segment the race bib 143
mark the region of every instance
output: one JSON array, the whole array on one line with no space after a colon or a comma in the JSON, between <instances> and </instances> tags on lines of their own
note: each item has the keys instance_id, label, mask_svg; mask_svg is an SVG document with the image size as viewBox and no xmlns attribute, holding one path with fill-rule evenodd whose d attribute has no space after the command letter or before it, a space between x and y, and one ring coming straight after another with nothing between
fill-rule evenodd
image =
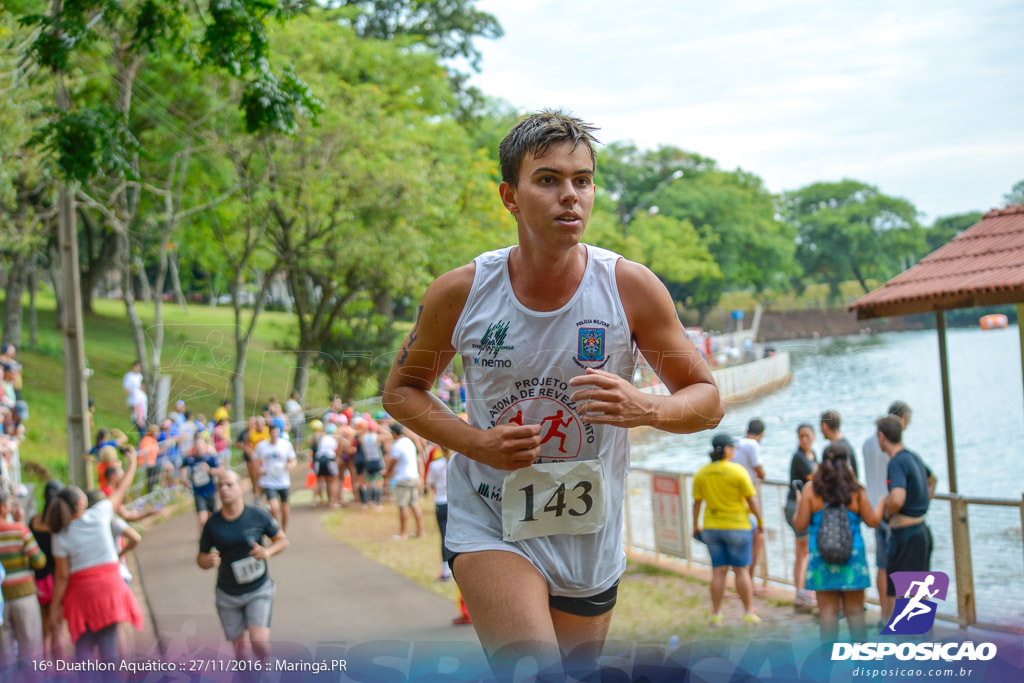
<instances>
[{"instance_id":1,"label":"race bib 143","mask_svg":"<svg viewBox=\"0 0 1024 683\"><path fill-rule=\"evenodd\" d=\"M502 488L502 522L504 539L511 542L557 534L581 534L594 533L603 527L606 517L603 472L599 459L587 461L537 464L507 473Z\"/></svg>"}]
</instances>

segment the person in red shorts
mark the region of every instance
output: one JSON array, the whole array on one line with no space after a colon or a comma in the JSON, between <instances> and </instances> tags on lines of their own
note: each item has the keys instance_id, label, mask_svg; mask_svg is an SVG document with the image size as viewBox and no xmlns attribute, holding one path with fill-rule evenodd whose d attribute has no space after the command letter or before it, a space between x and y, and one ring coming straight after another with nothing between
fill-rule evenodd
<instances>
[{"instance_id":1,"label":"person in red shorts","mask_svg":"<svg viewBox=\"0 0 1024 683\"><path fill-rule=\"evenodd\" d=\"M60 490L47 510L46 522L53 534L52 543L56 569L51 614L51 628L55 632L59 629L62 615L66 619L77 657L84 660L97 658L105 662L115 662L121 655L118 641L117 624L128 621L139 631L143 626L141 610L133 594L121 576L118 554L111 531L111 524L134 478L138 462L131 448L127 454L128 469L109 497L90 508L85 494L77 487L69 486Z\"/></svg>"}]
</instances>

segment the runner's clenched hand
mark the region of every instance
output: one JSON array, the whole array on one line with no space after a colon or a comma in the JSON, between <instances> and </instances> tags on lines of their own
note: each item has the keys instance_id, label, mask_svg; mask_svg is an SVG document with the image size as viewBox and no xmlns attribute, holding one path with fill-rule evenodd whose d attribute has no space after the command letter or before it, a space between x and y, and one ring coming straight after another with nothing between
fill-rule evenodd
<instances>
[{"instance_id":1,"label":"runner's clenched hand","mask_svg":"<svg viewBox=\"0 0 1024 683\"><path fill-rule=\"evenodd\" d=\"M253 541L252 545L252 549L249 554L250 556L260 560L266 560L271 556L267 549L263 546Z\"/></svg>"},{"instance_id":2,"label":"runner's clenched hand","mask_svg":"<svg viewBox=\"0 0 1024 683\"><path fill-rule=\"evenodd\" d=\"M577 390L571 396L571 400L577 404L577 409L583 422L591 424L608 424L621 427L633 427L648 424L653 414L653 405L650 396L640 391L628 381L617 375L606 371L588 368L585 375L581 375L571 378L569 384L576 387L590 387Z\"/></svg>"},{"instance_id":3,"label":"runner's clenched hand","mask_svg":"<svg viewBox=\"0 0 1024 683\"><path fill-rule=\"evenodd\" d=\"M504 424L482 431L475 444L465 454L472 459L500 470L515 470L532 465L540 453L541 429L540 424L532 425Z\"/></svg>"}]
</instances>

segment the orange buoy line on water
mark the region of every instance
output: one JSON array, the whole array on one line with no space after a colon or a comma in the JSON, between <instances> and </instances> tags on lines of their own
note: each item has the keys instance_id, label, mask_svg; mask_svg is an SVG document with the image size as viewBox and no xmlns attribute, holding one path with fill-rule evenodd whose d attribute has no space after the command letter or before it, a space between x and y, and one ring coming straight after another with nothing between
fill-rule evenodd
<instances>
[{"instance_id":1,"label":"orange buoy line on water","mask_svg":"<svg viewBox=\"0 0 1024 683\"><path fill-rule=\"evenodd\" d=\"M1008 319L1006 315L1002 314L991 314L980 317L979 321L980 325L983 330L999 329L1008 327Z\"/></svg>"}]
</instances>

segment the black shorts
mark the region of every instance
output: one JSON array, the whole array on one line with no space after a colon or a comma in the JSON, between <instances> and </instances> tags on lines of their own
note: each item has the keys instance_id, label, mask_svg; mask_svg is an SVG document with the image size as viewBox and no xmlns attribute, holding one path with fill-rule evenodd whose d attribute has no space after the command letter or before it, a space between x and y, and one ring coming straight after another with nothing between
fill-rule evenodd
<instances>
[{"instance_id":1,"label":"black shorts","mask_svg":"<svg viewBox=\"0 0 1024 683\"><path fill-rule=\"evenodd\" d=\"M317 457L314 461L314 469L318 477L337 477L339 473L337 462L332 458L327 458Z\"/></svg>"},{"instance_id":2,"label":"black shorts","mask_svg":"<svg viewBox=\"0 0 1024 683\"><path fill-rule=\"evenodd\" d=\"M598 594L582 598L549 595L549 607L575 616L590 617L597 617L610 611L616 606L619 581L617 580L613 586ZM455 558L461 553L454 553L444 546L443 551L444 560L449 564L449 569L453 569Z\"/></svg>"},{"instance_id":3,"label":"black shorts","mask_svg":"<svg viewBox=\"0 0 1024 683\"><path fill-rule=\"evenodd\" d=\"M280 498L282 503L289 503L289 488L268 488L264 487L263 491L268 501Z\"/></svg>"},{"instance_id":4,"label":"black shorts","mask_svg":"<svg viewBox=\"0 0 1024 683\"><path fill-rule=\"evenodd\" d=\"M365 467L366 473L372 475L380 473L383 469L383 464L381 460L378 459L374 460L370 460L365 463Z\"/></svg>"},{"instance_id":5,"label":"black shorts","mask_svg":"<svg viewBox=\"0 0 1024 683\"><path fill-rule=\"evenodd\" d=\"M201 512L206 511L211 513L215 512L215 505L216 495L211 495L207 497L196 495L194 497L196 511Z\"/></svg>"},{"instance_id":6,"label":"black shorts","mask_svg":"<svg viewBox=\"0 0 1024 683\"><path fill-rule=\"evenodd\" d=\"M577 598L549 595L549 607L572 615L586 617L596 617L606 613L613 609L616 605L619 580L612 587L596 595L583 598Z\"/></svg>"},{"instance_id":7,"label":"black shorts","mask_svg":"<svg viewBox=\"0 0 1024 683\"><path fill-rule=\"evenodd\" d=\"M356 475L361 475L365 473L367 465L365 459L357 456L354 461Z\"/></svg>"},{"instance_id":8,"label":"black shorts","mask_svg":"<svg viewBox=\"0 0 1024 683\"><path fill-rule=\"evenodd\" d=\"M892 529L889 540L886 570L889 574L902 571L929 571L933 545L933 538L929 528L925 522L911 526ZM888 596L896 596L895 587L891 579L888 582Z\"/></svg>"}]
</instances>

